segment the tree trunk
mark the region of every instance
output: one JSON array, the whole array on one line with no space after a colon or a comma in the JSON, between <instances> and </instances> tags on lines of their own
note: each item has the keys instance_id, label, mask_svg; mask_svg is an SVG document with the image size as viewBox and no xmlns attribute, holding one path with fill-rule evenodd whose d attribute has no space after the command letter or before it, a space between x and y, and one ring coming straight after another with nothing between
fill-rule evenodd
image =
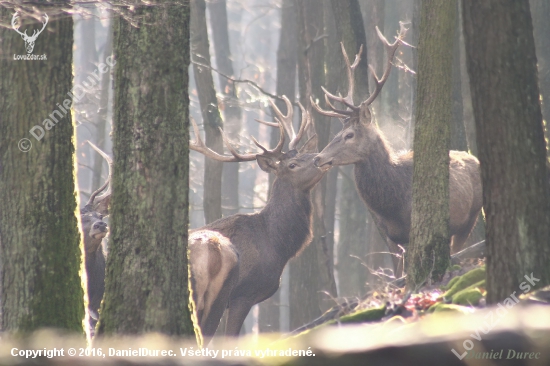
<instances>
[{"instance_id":1,"label":"tree trunk","mask_svg":"<svg viewBox=\"0 0 550 366\"><path fill-rule=\"evenodd\" d=\"M318 252L322 249L319 235L318 212L319 207L316 201L316 192L322 184L318 184L312 192L313 210L313 238L311 244L302 252L300 256L292 260L289 267L290 279L290 293L289 297L290 307L290 328L294 329L320 316L321 312L319 297L323 286L321 276L324 269L320 265L320 256ZM323 29L323 9L313 2L315 0L295 0L298 38L298 60L300 97L302 104L311 111L310 103L306 96L313 96L313 77L321 77L321 82L324 82L324 72L319 73L319 61L323 62L323 56L324 50L322 42L313 42L314 33L312 19L318 29ZM320 59L315 60L312 53ZM316 117L311 116L317 121Z\"/></svg>"},{"instance_id":2,"label":"tree trunk","mask_svg":"<svg viewBox=\"0 0 550 366\"><path fill-rule=\"evenodd\" d=\"M468 151L468 146L467 141L463 111L462 88L462 79L460 65L460 31L461 33L460 20L458 14L459 1L456 1L457 11L455 18L453 41L452 76L452 108L451 133L450 150Z\"/></svg>"},{"instance_id":3,"label":"tree trunk","mask_svg":"<svg viewBox=\"0 0 550 366\"><path fill-rule=\"evenodd\" d=\"M534 36L537 60L539 86L542 103L542 113L544 121L544 129L547 152L547 157L550 159L550 80L550 22L548 22L548 16L550 13L550 2L547 0L531 0L530 5L534 31Z\"/></svg>"},{"instance_id":4,"label":"tree trunk","mask_svg":"<svg viewBox=\"0 0 550 366\"><path fill-rule=\"evenodd\" d=\"M223 153L223 143L219 127L223 128L213 81L211 69L193 64L193 68L201 109L205 134L205 144L213 150L219 153ZM206 225L222 217L221 184L222 180L223 164L212 159L205 158L204 181L204 190L203 205ZM191 38L192 60L210 67L210 57L208 36L205 11L205 0L191 0Z\"/></svg>"},{"instance_id":5,"label":"tree trunk","mask_svg":"<svg viewBox=\"0 0 550 366\"><path fill-rule=\"evenodd\" d=\"M227 15L226 0L208 1L208 8L210 15L210 21L212 32L217 69L224 74L230 76L234 76L234 72L229 40L228 18ZM240 134L241 122L242 117L238 99L237 91L234 84L219 74L220 91L224 98L223 102L224 120L224 130L230 140L238 143ZM238 186L239 186L239 164L223 164L222 187L222 212L223 216L229 216L239 212Z\"/></svg>"},{"instance_id":6,"label":"tree trunk","mask_svg":"<svg viewBox=\"0 0 550 366\"><path fill-rule=\"evenodd\" d=\"M470 79L483 186L484 211L486 215L487 267L487 302L493 304L503 300L518 290L518 286L526 280L525 276L532 276L541 281L535 284L541 287L550 283L550 197L545 165L546 156L538 87L534 37L528 0L489 0L481 2L465 0L463 4L463 14L468 72Z\"/></svg>"},{"instance_id":7,"label":"tree trunk","mask_svg":"<svg viewBox=\"0 0 550 366\"><path fill-rule=\"evenodd\" d=\"M115 158L112 203L110 211L112 232L107 266L105 294L101 312L98 334L138 334L153 331L171 335L194 335L189 308L187 253L189 160L188 155L188 125L189 5L167 5L160 7L136 7L134 14L139 19L138 27L121 18L114 20L114 52L116 59L115 82L113 148Z\"/></svg>"},{"instance_id":8,"label":"tree trunk","mask_svg":"<svg viewBox=\"0 0 550 366\"><path fill-rule=\"evenodd\" d=\"M297 32L296 7L293 0L283 0L281 8L281 29L277 54L277 65L276 94L280 96L286 95L291 102L295 100L296 73L297 59L297 42L295 38ZM259 316L259 324L260 332L275 332L279 331L280 320L279 320L281 300L280 298L281 290L279 289L272 297L260 303ZM270 146L275 146L279 140L279 129L272 129L270 137ZM284 102L280 100L275 101L278 108L284 113L286 112ZM275 177L271 174L269 177L269 186L270 191ZM286 139L284 144L288 145L288 139Z\"/></svg>"},{"instance_id":9,"label":"tree trunk","mask_svg":"<svg viewBox=\"0 0 550 366\"><path fill-rule=\"evenodd\" d=\"M47 54L47 60L24 61L8 59L14 54L25 54L24 41L12 28L0 27L2 43L0 70L0 146L0 243L2 316L0 328L6 331L29 332L42 327L50 327L83 333L84 304L82 283L79 274L81 268L82 252L77 224L74 173L74 130L70 107L72 100L67 94L72 88L73 19L69 16L58 19L50 19L44 32L37 40L33 51L35 55ZM4 24L9 23L14 11L0 7L0 18ZM30 25L25 17L20 16L24 21L20 29L40 29L41 23ZM30 129L41 138L36 138L29 133ZM46 9L36 5L40 14Z\"/></svg>"},{"instance_id":10,"label":"tree trunk","mask_svg":"<svg viewBox=\"0 0 550 366\"><path fill-rule=\"evenodd\" d=\"M416 116L414 146L415 154L414 158L410 244L406 263L408 276L407 281L410 288L414 289L421 285L428 277L435 279L441 278L448 267L450 255L449 208L449 159L450 129L452 114L452 63L453 45L449 40L453 39L457 6L455 1L441 0L422 0L420 35L418 49L417 111Z\"/></svg>"}]
</instances>

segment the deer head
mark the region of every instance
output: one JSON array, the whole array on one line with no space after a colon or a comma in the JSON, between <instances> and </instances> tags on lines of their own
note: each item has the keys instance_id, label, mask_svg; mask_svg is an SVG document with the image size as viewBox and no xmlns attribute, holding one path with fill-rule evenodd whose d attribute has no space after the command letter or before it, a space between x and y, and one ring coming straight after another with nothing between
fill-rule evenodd
<instances>
[{"instance_id":1,"label":"deer head","mask_svg":"<svg viewBox=\"0 0 550 366\"><path fill-rule=\"evenodd\" d=\"M383 76L379 79L371 65L368 66L374 78L375 88L371 95L358 106L353 105L354 71L360 61L361 48L352 65L342 44L341 44L343 56L347 67L348 83L348 92L345 97L333 95L323 88L326 103L331 111L322 110L312 99L312 104L319 113L327 116L339 118L343 124L343 128L315 159L315 164L320 167L328 167L338 165L354 164L362 160L362 156L377 148L376 140L380 138L377 126L372 121L370 106L379 94L389 75L391 70L393 57L399 45L403 43L403 38L407 30L400 22L400 31L394 43L390 44L377 27L376 28L379 37L384 44L387 55L387 60ZM337 109L332 102L338 102L344 105L347 109Z\"/></svg>"},{"instance_id":2,"label":"deer head","mask_svg":"<svg viewBox=\"0 0 550 366\"><path fill-rule=\"evenodd\" d=\"M20 34L25 43L25 47L28 54L32 53L34 48L35 42L37 38L42 32L45 28L48 22L48 15L44 12L44 20L43 24L42 29L38 30L34 30L32 36L28 36L25 29L23 33L19 31L19 26L15 25L19 15L17 11L13 16L11 23L12 27L16 32Z\"/></svg>"},{"instance_id":3,"label":"deer head","mask_svg":"<svg viewBox=\"0 0 550 366\"><path fill-rule=\"evenodd\" d=\"M296 134L292 124L293 112L292 105L286 96L282 96L287 108L286 116L270 101L272 107L276 115L275 119L277 123L268 122L257 120L261 123L280 128L280 139L275 149L269 150L260 144L255 138L251 136L253 141L263 152L259 153L245 154L238 153L230 143L223 131L220 129L225 144L232 155L222 155L208 148L201 139L196 123L191 119L197 141L190 143L190 149L197 151L212 159L224 162L240 162L256 160L262 170L269 173L275 173L278 179L288 180L294 188L308 191L319 182L328 168L324 170L317 168L313 162L317 145L317 137L314 133L301 148L297 149L297 145L310 125L310 115L300 103L299 105L302 111L302 122L299 130ZM282 152L285 139L285 130L291 139L288 152Z\"/></svg>"}]
</instances>

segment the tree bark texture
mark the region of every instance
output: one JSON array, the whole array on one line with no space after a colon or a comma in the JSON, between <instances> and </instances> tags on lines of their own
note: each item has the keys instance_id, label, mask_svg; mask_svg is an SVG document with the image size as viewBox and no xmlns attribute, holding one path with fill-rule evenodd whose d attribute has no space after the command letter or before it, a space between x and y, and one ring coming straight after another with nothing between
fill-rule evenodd
<instances>
[{"instance_id":1,"label":"tree bark texture","mask_svg":"<svg viewBox=\"0 0 550 366\"><path fill-rule=\"evenodd\" d=\"M452 63L454 31L457 6L455 1L441 0L422 0L418 56L417 102L414 143L414 160L410 243L406 263L408 276L407 281L410 288L416 288L428 278L438 279L444 274L449 262L450 255L449 208L449 160L450 130L452 114Z\"/></svg>"},{"instance_id":2,"label":"tree bark texture","mask_svg":"<svg viewBox=\"0 0 550 366\"><path fill-rule=\"evenodd\" d=\"M13 54L25 54L24 41L12 28L0 28L1 47L0 56L0 165L0 269L2 309L1 328L5 331L29 332L42 327L52 327L83 334L84 294L80 276L82 256L77 221L77 205L75 197L74 146L74 130L70 107L72 100L66 93L72 90L73 19L69 16L58 19L50 18L46 28L37 40L33 51L35 55L47 54L47 60L34 61L12 60ZM40 30L42 23L31 22L20 14L20 30L32 35L32 29ZM0 7L0 19L3 24L9 24L14 13L11 9ZM36 125L43 129L45 135L39 141L28 132ZM40 13L53 9L37 6ZM58 107L64 104L70 108Z\"/></svg>"},{"instance_id":3,"label":"tree bark texture","mask_svg":"<svg viewBox=\"0 0 550 366\"><path fill-rule=\"evenodd\" d=\"M100 316L98 334L139 334L153 331L171 335L194 335L194 330L190 315L189 300L187 255L189 163L188 152L188 122L189 4L185 3L146 7L137 7L134 14L139 18L137 27L120 18L115 19L114 26L115 83L113 149L114 153L113 192L110 214L111 224L110 250L107 264L105 294Z\"/></svg>"},{"instance_id":4,"label":"tree bark texture","mask_svg":"<svg viewBox=\"0 0 550 366\"><path fill-rule=\"evenodd\" d=\"M539 287L550 283L550 216L550 198L545 164L546 156L538 85L534 38L528 0L490 0L481 2L466 0L462 3L468 72L470 79L483 186L483 198L486 221L487 259L487 301L494 304L508 297L524 280L526 275L540 279Z\"/></svg>"},{"instance_id":5,"label":"tree bark texture","mask_svg":"<svg viewBox=\"0 0 550 366\"><path fill-rule=\"evenodd\" d=\"M550 2L546 0L531 0L530 5L534 31L534 35L537 61L539 86L542 103L542 113L544 121L544 129L548 159L550 159L550 69L550 22L548 22L548 16L550 13Z\"/></svg>"},{"instance_id":6,"label":"tree bark texture","mask_svg":"<svg viewBox=\"0 0 550 366\"><path fill-rule=\"evenodd\" d=\"M223 153L223 142L219 128L223 127L212 76L211 69L193 64L194 75L198 93L205 134L205 144L213 150L219 153ZM203 205L206 225L222 217L222 209L221 188L223 168L223 163L205 157ZM191 46L192 60L199 63L210 66L211 62L205 11L205 0L191 0Z\"/></svg>"}]
</instances>

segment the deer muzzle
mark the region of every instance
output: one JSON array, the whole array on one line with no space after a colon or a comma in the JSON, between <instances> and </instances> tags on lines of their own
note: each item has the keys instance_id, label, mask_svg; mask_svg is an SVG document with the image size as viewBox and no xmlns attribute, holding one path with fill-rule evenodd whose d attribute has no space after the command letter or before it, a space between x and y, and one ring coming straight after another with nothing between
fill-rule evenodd
<instances>
[{"instance_id":1,"label":"deer muzzle","mask_svg":"<svg viewBox=\"0 0 550 366\"><path fill-rule=\"evenodd\" d=\"M331 159L327 161L323 161L323 159L319 156L317 156L314 160L314 165L322 170L329 170L332 166L332 159Z\"/></svg>"}]
</instances>

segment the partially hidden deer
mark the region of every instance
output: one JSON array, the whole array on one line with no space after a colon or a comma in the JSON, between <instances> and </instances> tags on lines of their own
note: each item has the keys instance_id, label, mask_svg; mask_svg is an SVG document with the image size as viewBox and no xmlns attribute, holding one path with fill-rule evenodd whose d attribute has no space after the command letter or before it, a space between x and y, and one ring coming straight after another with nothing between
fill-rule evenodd
<instances>
[{"instance_id":1,"label":"partially hidden deer","mask_svg":"<svg viewBox=\"0 0 550 366\"><path fill-rule=\"evenodd\" d=\"M109 214L109 205L111 197L111 193L112 159L95 145L88 140L89 145L95 150L108 162L109 170L109 174L104 184L90 195L89 199L85 206L80 211L85 253L85 266L87 281L88 305L88 322L92 337L95 330L95 326L99 318L99 310L104 293L105 285L105 255L102 244L102 240L108 234L108 224L102 219ZM106 189L107 189L103 194L98 195Z\"/></svg>"},{"instance_id":2,"label":"partially hidden deer","mask_svg":"<svg viewBox=\"0 0 550 366\"><path fill-rule=\"evenodd\" d=\"M190 144L190 148L203 154L209 158L224 162L242 162L256 160L262 170L276 175L271 194L265 207L261 211L251 214L237 214L220 219L191 232L191 238L201 234L206 242L209 237L216 237L234 247L238 253L238 277L235 282L222 287L223 292L218 295L211 305L206 321L201 324L203 335L207 338L213 335L226 308L228 312L225 336L238 336L244 320L252 306L269 298L277 291L283 269L289 260L300 253L311 242L312 205L310 194L311 190L321 179L328 169L321 169L313 165L318 138L314 135L298 150L298 145L310 122L310 117L302 106L302 121L297 135L292 126L293 107L288 99L284 97L287 109L286 116L271 102L281 132L279 142L274 149L268 150L252 138L254 142L263 152L255 154L241 154L236 151L222 132L223 139L232 155L219 154L206 147L200 138L197 126L193 121L196 141ZM282 152L285 138L285 130L290 136L289 151ZM192 263L192 269L199 263Z\"/></svg>"},{"instance_id":3,"label":"partially hidden deer","mask_svg":"<svg viewBox=\"0 0 550 366\"><path fill-rule=\"evenodd\" d=\"M347 68L348 82L347 97L336 96L324 89L326 105L332 110L324 110L311 100L314 108L323 115L339 118L343 124L343 128L323 150L315 157L315 164L320 168L354 164L355 180L358 191L373 215L380 230L385 233L390 251L395 254L399 251L398 244L408 244L411 218L413 162L413 152L398 153L393 150L380 130L372 119L369 107L379 94L390 73L393 57L405 34L406 30L401 23L401 29L394 43L390 44L377 28L378 35L385 47L387 58L383 75L380 80L371 66L370 70L374 78L375 88L371 95L358 106L353 104L354 71L360 60L360 53L356 55L355 62L351 64L343 46L342 51ZM474 226L482 206L482 188L478 158L462 151L450 151L450 175L449 179L450 199L450 219L451 250L454 254L462 248ZM334 106L334 102L342 103L347 109L339 109ZM394 263L397 269L397 260L394 254Z\"/></svg>"}]
</instances>

